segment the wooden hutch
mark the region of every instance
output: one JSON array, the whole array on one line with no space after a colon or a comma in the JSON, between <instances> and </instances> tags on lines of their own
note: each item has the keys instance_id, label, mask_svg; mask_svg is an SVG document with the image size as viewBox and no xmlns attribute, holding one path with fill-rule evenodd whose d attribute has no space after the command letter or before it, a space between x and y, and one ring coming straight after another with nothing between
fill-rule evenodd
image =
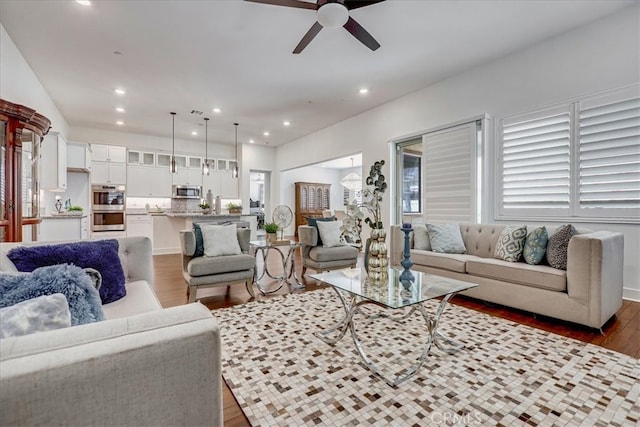
<instances>
[{"instance_id":1,"label":"wooden hutch","mask_svg":"<svg viewBox=\"0 0 640 427\"><path fill-rule=\"evenodd\" d=\"M295 182L295 235L297 236L298 226L307 224L306 217L322 217L322 211L330 209L330 190L331 184L303 182Z\"/></svg>"}]
</instances>

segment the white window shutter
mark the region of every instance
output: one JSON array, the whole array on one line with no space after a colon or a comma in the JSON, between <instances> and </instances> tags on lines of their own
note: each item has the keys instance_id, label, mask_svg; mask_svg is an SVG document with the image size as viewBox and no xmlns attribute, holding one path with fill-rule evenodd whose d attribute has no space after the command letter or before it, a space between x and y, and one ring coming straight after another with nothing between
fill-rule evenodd
<instances>
[{"instance_id":1,"label":"white window shutter","mask_svg":"<svg viewBox=\"0 0 640 427\"><path fill-rule=\"evenodd\" d=\"M424 193L424 209L426 221L467 222L476 222L477 212L476 174L477 144L477 132L476 123L474 122L423 135Z\"/></svg>"},{"instance_id":2,"label":"white window shutter","mask_svg":"<svg viewBox=\"0 0 640 427\"><path fill-rule=\"evenodd\" d=\"M581 104L579 119L579 194L578 200L580 215L637 217L640 212L640 100L637 96L615 100L611 98L587 100Z\"/></svg>"},{"instance_id":3,"label":"white window shutter","mask_svg":"<svg viewBox=\"0 0 640 427\"><path fill-rule=\"evenodd\" d=\"M570 187L571 183L570 170L571 155L570 140L571 114L568 106L547 109L524 115L503 119L500 152L502 168L500 214L508 216L513 215L525 216L546 215L568 215L570 204Z\"/></svg>"}]
</instances>

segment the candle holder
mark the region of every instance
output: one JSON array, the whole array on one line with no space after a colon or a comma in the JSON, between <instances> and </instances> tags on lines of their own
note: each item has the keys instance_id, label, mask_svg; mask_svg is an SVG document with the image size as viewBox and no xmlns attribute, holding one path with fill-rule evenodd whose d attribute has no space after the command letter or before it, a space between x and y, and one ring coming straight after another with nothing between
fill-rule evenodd
<instances>
[{"instance_id":1,"label":"candle holder","mask_svg":"<svg viewBox=\"0 0 640 427\"><path fill-rule=\"evenodd\" d=\"M61 213L62 203L59 197L60 196L56 196L55 208L56 208L58 214L60 214Z\"/></svg>"},{"instance_id":2,"label":"candle holder","mask_svg":"<svg viewBox=\"0 0 640 427\"><path fill-rule=\"evenodd\" d=\"M405 233L404 240L404 246L403 259L400 263L404 268L404 269L400 276L400 281L409 281L409 282L414 280L414 276L410 269L413 265L413 263L410 258L410 233L413 229L410 224L403 224L401 230Z\"/></svg>"}]
</instances>

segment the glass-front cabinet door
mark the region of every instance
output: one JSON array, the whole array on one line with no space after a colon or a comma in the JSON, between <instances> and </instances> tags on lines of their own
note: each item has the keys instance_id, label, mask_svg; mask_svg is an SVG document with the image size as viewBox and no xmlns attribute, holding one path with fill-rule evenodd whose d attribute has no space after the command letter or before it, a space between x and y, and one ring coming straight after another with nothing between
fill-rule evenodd
<instances>
[{"instance_id":1,"label":"glass-front cabinet door","mask_svg":"<svg viewBox=\"0 0 640 427\"><path fill-rule=\"evenodd\" d=\"M28 107L16 104L0 99L0 130L1 134L0 165L0 241L32 241L37 239L37 228L41 220L39 215L40 195L39 181L40 177L38 160L43 136L47 133L50 127L50 120Z\"/></svg>"}]
</instances>

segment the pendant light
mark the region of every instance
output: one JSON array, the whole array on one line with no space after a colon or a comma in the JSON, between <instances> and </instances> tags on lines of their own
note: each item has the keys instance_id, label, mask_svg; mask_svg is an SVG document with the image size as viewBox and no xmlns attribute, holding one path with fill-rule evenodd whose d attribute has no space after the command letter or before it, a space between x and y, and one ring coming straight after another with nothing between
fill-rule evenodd
<instances>
[{"instance_id":1,"label":"pendant light","mask_svg":"<svg viewBox=\"0 0 640 427\"><path fill-rule=\"evenodd\" d=\"M173 173L177 173L177 169L175 157L175 117L176 113L175 112L171 112L172 118L172 153L170 165L170 172Z\"/></svg>"},{"instance_id":2,"label":"pendant light","mask_svg":"<svg viewBox=\"0 0 640 427\"><path fill-rule=\"evenodd\" d=\"M236 161L235 166L233 172L233 177L238 179L239 175L239 166L238 145L238 127L239 123L234 123L235 129L235 141Z\"/></svg>"},{"instance_id":3,"label":"pendant light","mask_svg":"<svg viewBox=\"0 0 640 427\"><path fill-rule=\"evenodd\" d=\"M205 123L205 156L202 167L202 174L207 176L210 175L210 168L208 156L208 124L209 118L204 117Z\"/></svg>"},{"instance_id":4,"label":"pendant light","mask_svg":"<svg viewBox=\"0 0 640 427\"><path fill-rule=\"evenodd\" d=\"M352 191L360 191L362 188L362 180L359 175L352 171L340 180L341 185L348 189ZM353 170L353 157L351 157L351 167Z\"/></svg>"}]
</instances>

